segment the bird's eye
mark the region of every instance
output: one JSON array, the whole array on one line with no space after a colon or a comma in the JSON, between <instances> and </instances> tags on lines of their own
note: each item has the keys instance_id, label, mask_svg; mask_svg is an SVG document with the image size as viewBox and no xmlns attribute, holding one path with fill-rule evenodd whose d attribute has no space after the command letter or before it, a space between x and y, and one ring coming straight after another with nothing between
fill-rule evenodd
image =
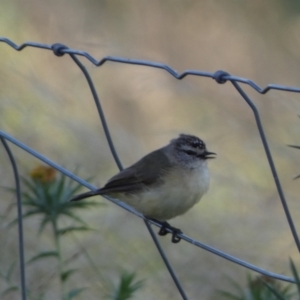
<instances>
[{"instance_id":1,"label":"bird's eye","mask_svg":"<svg viewBox=\"0 0 300 300\"><path fill-rule=\"evenodd\" d=\"M184 150L185 153L189 155L197 155L197 152L190 150Z\"/></svg>"},{"instance_id":2,"label":"bird's eye","mask_svg":"<svg viewBox=\"0 0 300 300\"><path fill-rule=\"evenodd\" d=\"M205 146L203 142L201 141L194 140L192 143L192 147L200 149L205 149Z\"/></svg>"}]
</instances>

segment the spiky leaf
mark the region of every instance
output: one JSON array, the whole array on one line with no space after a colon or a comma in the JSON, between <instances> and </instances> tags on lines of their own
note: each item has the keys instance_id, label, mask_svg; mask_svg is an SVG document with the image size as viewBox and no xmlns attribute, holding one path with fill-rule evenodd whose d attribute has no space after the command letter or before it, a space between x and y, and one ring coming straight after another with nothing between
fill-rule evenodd
<instances>
[{"instance_id":1,"label":"spiky leaf","mask_svg":"<svg viewBox=\"0 0 300 300\"><path fill-rule=\"evenodd\" d=\"M30 259L27 263L28 264L29 264L38 260L51 257L56 257L57 259L58 255L58 252L56 251L44 251L46 252L42 252L36 255Z\"/></svg>"},{"instance_id":2,"label":"spiky leaf","mask_svg":"<svg viewBox=\"0 0 300 300\"><path fill-rule=\"evenodd\" d=\"M93 231L97 230L89 227L83 226L70 226L65 228L64 228L57 231L58 236L59 235L62 235L76 231L89 231L93 230Z\"/></svg>"},{"instance_id":3,"label":"spiky leaf","mask_svg":"<svg viewBox=\"0 0 300 300\"><path fill-rule=\"evenodd\" d=\"M1 299L5 296L11 293L12 292L18 291L18 286L14 285L12 286L11 286L5 289L1 294Z\"/></svg>"},{"instance_id":4,"label":"spiky leaf","mask_svg":"<svg viewBox=\"0 0 300 300\"><path fill-rule=\"evenodd\" d=\"M65 271L61 274L61 278L63 282L65 281L78 270L74 269L70 269Z\"/></svg>"},{"instance_id":5,"label":"spiky leaf","mask_svg":"<svg viewBox=\"0 0 300 300\"><path fill-rule=\"evenodd\" d=\"M111 299L114 300L127 300L131 298L135 292L143 286L143 282L142 280L134 282L136 275L137 274L133 273L123 272L121 275L120 281L118 285L114 289L113 293L107 296Z\"/></svg>"},{"instance_id":6,"label":"spiky leaf","mask_svg":"<svg viewBox=\"0 0 300 300\"><path fill-rule=\"evenodd\" d=\"M64 299L69 300L70 300L76 297L77 296L87 288L76 288L78 289L74 289L68 292L68 293L64 298Z\"/></svg>"}]
</instances>

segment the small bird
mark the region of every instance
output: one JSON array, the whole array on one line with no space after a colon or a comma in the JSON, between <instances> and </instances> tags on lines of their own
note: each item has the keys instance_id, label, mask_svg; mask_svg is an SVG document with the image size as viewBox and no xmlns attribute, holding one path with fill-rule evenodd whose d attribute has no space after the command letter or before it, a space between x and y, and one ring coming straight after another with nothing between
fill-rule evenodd
<instances>
[{"instance_id":1,"label":"small bird","mask_svg":"<svg viewBox=\"0 0 300 300\"><path fill-rule=\"evenodd\" d=\"M164 235L168 234L167 227L173 232L172 243L180 242L180 238L176 235L182 231L169 225L166 221L184 213L197 203L208 190L210 178L207 166L207 159L215 158L216 153L207 151L205 143L196 136L184 134L180 134L178 138L171 140L169 144L148 154L131 166L121 171L110 179L105 186L97 190L88 192L76 196L70 201L78 201L91 196L100 195L105 195L110 196L128 204L140 212L149 219L153 219L162 225L159 234Z\"/></svg>"}]
</instances>

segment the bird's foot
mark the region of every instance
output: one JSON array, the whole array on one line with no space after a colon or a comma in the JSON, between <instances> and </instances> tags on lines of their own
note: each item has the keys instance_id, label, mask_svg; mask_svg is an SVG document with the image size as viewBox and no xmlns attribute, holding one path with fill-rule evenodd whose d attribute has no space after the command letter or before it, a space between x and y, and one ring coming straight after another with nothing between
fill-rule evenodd
<instances>
[{"instance_id":1,"label":"bird's foot","mask_svg":"<svg viewBox=\"0 0 300 300\"><path fill-rule=\"evenodd\" d=\"M162 226L159 231L158 234L162 236L164 236L168 234L169 232L167 229L171 230L172 234L172 242L175 243L179 243L181 239L178 235L179 234L183 233L182 232L181 230L172 226L167 222L165 221L163 222L155 220L158 223Z\"/></svg>"}]
</instances>

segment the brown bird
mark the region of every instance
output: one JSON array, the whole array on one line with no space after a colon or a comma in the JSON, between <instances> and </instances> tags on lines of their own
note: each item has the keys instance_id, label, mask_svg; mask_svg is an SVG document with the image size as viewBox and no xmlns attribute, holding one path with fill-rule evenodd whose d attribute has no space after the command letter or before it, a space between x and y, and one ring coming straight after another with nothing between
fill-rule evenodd
<instances>
[{"instance_id":1,"label":"brown bird","mask_svg":"<svg viewBox=\"0 0 300 300\"><path fill-rule=\"evenodd\" d=\"M148 218L158 221L162 226L159 234L164 235L168 233L165 228L170 228L173 232L173 242L177 242L180 240L176 235L180 230L169 225L166 221L179 215L183 214L198 202L204 194L208 191L210 178L207 166L207 159L215 158L215 153L207 151L205 143L196 136L181 134L178 138L171 140L169 144L164 147L150 153L131 166L121 171L110 179L104 187L97 190L88 192L76 196L70 201L78 201L96 195L106 195L126 203L134 208Z\"/></svg>"}]
</instances>

